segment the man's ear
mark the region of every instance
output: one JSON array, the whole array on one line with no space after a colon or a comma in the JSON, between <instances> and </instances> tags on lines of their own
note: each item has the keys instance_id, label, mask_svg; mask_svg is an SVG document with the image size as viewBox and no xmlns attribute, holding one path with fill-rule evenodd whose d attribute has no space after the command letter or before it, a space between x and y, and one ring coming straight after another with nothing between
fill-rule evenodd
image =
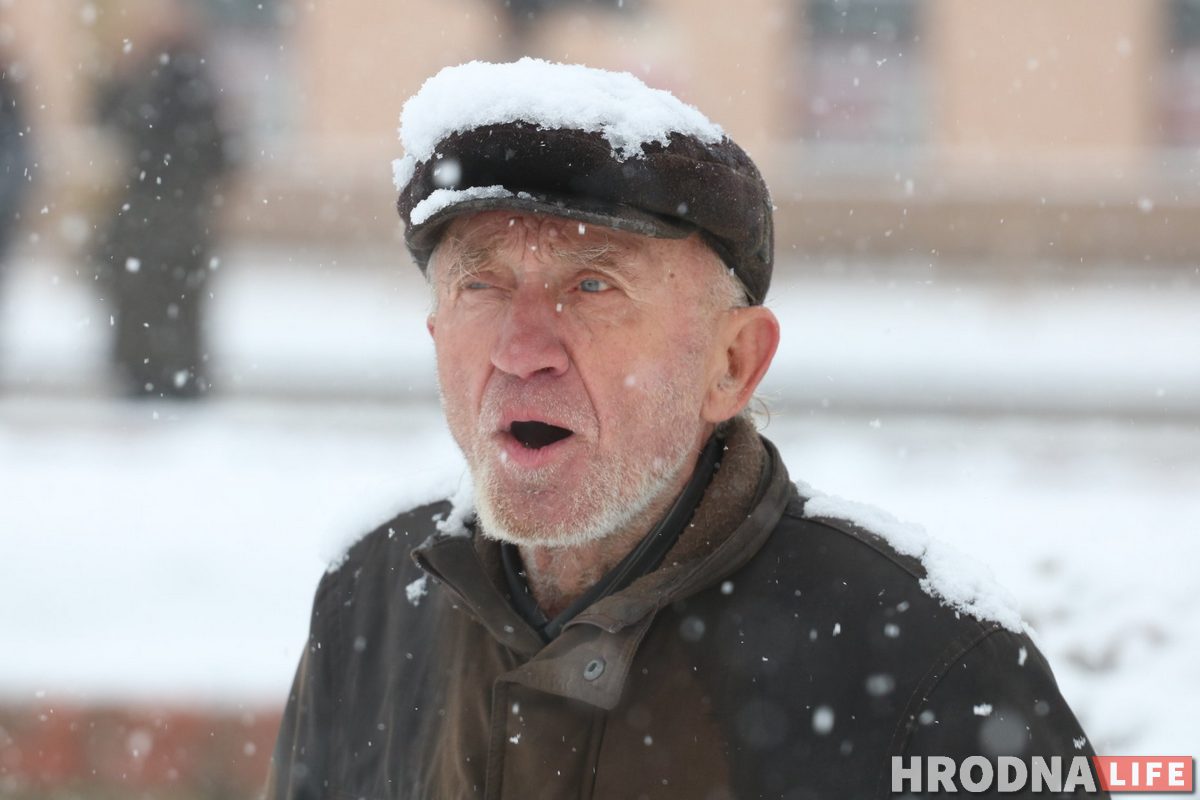
<instances>
[{"instance_id":1,"label":"man's ear","mask_svg":"<svg viewBox=\"0 0 1200 800\"><path fill-rule=\"evenodd\" d=\"M753 306L732 309L724 313L717 339L714 363L701 411L703 420L715 424L736 416L749 403L754 391L769 367L778 346L780 335L779 322L771 311L761 306Z\"/></svg>"},{"instance_id":2,"label":"man's ear","mask_svg":"<svg viewBox=\"0 0 1200 800\"><path fill-rule=\"evenodd\" d=\"M435 331L436 313L431 313L427 316L426 323L427 330L432 339L434 337Z\"/></svg>"}]
</instances>

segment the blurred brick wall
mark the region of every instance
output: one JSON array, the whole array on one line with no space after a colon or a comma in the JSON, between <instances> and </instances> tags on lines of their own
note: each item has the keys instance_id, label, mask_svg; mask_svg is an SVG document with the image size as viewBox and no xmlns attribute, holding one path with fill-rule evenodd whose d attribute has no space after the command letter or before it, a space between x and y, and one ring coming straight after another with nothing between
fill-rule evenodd
<instances>
[{"instance_id":1,"label":"blurred brick wall","mask_svg":"<svg viewBox=\"0 0 1200 800\"><path fill-rule=\"evenodd\" d=\"M47 703L0 707L0 797L21 800L76 797L97 798L177 798L181 800L236 800L261 796L280 717L279 709L225 709L210 712L195 708L78 705Z\"/></svg>"}]
</instances>

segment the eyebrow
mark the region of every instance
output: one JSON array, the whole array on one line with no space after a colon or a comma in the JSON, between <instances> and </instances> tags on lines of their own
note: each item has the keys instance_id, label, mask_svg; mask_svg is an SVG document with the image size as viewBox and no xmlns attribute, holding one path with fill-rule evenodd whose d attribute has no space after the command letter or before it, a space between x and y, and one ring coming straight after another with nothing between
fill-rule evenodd
<instances>
[{"instance_id":1,"label":"eyebrow","mask_svg":"<svg viewBox=\"0 0 1200 800\"><path fill-rule=\"evenodd\" d=\"M622 275L628 275L629 248L606 236L604 240L588 246L576 248L563 248L552 242L549 249L558 257L576 264L581 267L603 269Z\"/></svg>"},{"instance_id":2,"label":"eyebrow","mask_svg":"<svg viewBox=\"0 0 1200 800\"><path fill-rule=\"evenodd\" d=\"M436 272L438 281L449 285L463 278L476 275L489 258L490 249L482 244L470 244L456 237L449 239L438 248L438 268ZM450 245L448 253L445 245ZM448 260L446 254L451 256Z\"/></svg>"}]
</instances>

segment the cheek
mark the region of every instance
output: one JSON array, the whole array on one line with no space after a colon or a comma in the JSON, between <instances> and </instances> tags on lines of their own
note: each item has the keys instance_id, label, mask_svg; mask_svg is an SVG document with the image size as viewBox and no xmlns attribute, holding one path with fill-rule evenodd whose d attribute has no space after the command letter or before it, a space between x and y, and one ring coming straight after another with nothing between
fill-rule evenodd
<instances>
[{"instance_id":1,"label":"cheek","mask_svg":"<svg viewBox=\"0 0 1200 800\"><path fill-rule=\"evenodd\" d=\"M434 341L438 379L444 401L448 408L472 407L477 404L490 370L490 349L485 337L473 334L460 327L439 324Z\"/></svg>"},{"instance_id":2,"label":"cheek","mask_svg":"<svg viewBox=\"0 0 1200 800\"><path fill-rule=\"evenodd\" d=\"M641 411L653 409L659 411L690 409L693 405L698 408L702 398L706 363L706 340L681 333L688 328L682 324L679 330L670 330L640 337L620 357L607 360L608 368L613 370L607 384L614 387L614 407L623 417L636 416Z\"/></svg>"}]
</instances>

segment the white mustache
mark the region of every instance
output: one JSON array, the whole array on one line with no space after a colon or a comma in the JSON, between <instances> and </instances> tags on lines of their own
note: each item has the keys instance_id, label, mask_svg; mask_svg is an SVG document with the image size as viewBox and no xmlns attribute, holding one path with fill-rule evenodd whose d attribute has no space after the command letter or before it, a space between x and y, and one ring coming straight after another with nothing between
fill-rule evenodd
<instances>
[{"instance_id":1,"label":"white mustache","mask_svg":"<svg viewBox=\"0 0 1200 800\"><path fill-rule=\"evenodd\" d=\"M518 409L522 419L537 418L569 429L574 433L588 439L598 427L590 399L579 387L568 387L556 379L542 379L524 380L497 374L485 388L480 410L479 427L482 432L490 433L503 429L506 416Z\"/></svg>"}]
</instances>

